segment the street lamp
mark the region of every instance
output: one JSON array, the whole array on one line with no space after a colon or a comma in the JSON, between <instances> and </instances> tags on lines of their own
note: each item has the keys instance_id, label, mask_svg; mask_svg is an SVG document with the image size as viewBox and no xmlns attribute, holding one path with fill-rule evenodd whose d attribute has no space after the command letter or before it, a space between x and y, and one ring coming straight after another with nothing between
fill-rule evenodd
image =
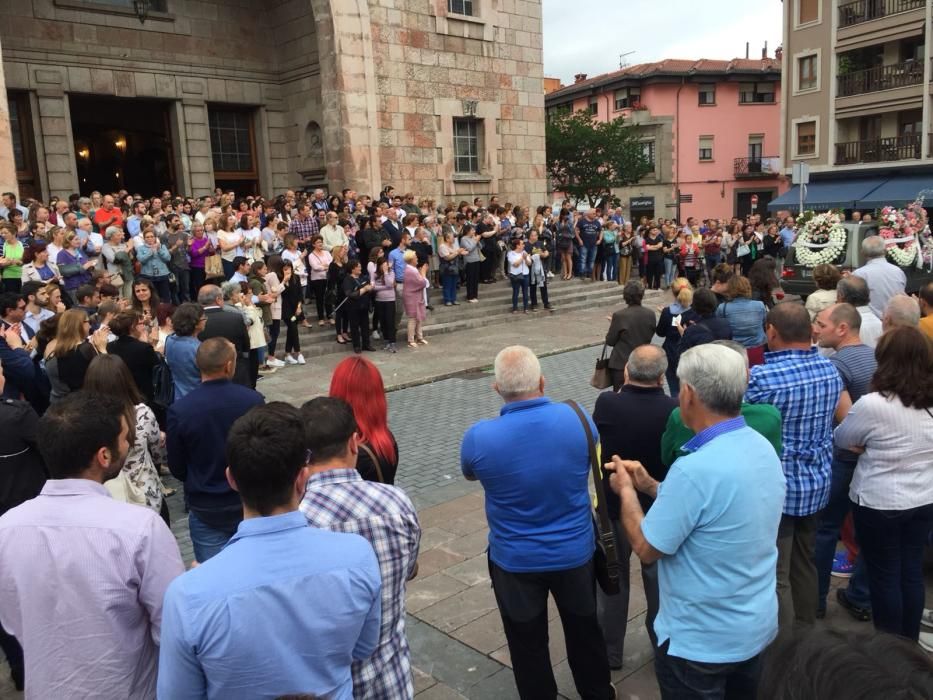
<instances>
[{"instance_id":1,"label":"street lamp","mask_svg":"<svg viewBox=\"0 0 933 700\"><path fill-rule=\"evenodd\" d=\"M141 24L144 24L146 19L147 19L151 4L150 0L133 0L133 6L134 10Z\"/></svg>"}]
</instances>

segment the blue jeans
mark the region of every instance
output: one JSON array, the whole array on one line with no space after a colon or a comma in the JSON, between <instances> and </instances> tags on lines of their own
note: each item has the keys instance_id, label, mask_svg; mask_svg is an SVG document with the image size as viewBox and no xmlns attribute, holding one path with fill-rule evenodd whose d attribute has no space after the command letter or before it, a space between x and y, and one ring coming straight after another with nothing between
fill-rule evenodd
<instances>
[{"instance_id":1,"label":"blue jeans","mask_svg":"<svg viewBox=\"0 0 933 700\"><path fill-rule=\"evenodd\" d=\"M855 463L841 461L834 459L832 463L831 490L828 504L820 515L820 521L816 534L814 560L818 578L818 602L820 611L826 609L826 599L830 585L831 570L841 526L852 506L848 495L850 483L854 472ZM867 609L871 608L867 571L863 556L859 553L853 575L849 581L846 593L849 600L858 607Z\"/></svg>"},{"instance_id":2,"label":"blue jeans","mask_svg":"<svg viewBox=\"0 0 933 700\"><path fill-rule=\"evenodd\" d=\"M196 561L202 563L219 553L236 532L236 525L231 529L219 529L209 526L199 519L194 512L189 512L189 529Z\"/></svg>"},{"instance_id":3,"label":"blue jeans","mask_svg":"<svg viewBox=\"0 0 933 700\"><path fill-rule=\"evenodd\" d=\"M456 274L447 274L442 275L443 297L443 303L452 303L456 301L456 297L458 277Z\"/></svg>"},{"instance_id":4,"label":"blue jeans","mask_svg":"<svg viewBox=\"0 0 933 700\"><path fill-rule=\"evenodd\" d=\"M519 290L521 290L523 305L523 309L527 310L528 306L529 286L529 275L516 275L512 274L510 277L512 288L512 310L516 312L517 308Z\"/></svg>"},{"instance_id":5,"label":"blue jeans","mask_svg":"<svg viewBox=\"0 0 933 700\"><path fill-rule=\"evenodd\" d=\"M868 571L871 593L873 621L876 630L902 636L914 641L918 640L925 590L922 567L923 551L933 526L933 504L901 511L876 510L855 504L853 508L856 531Z\"/></svg>"},{"instance_id":6,"label":"blue jeans","mask_svg":"<svg viewBox=\"0 0 933 700\"><path fill-rule=\"evenodd\" d=\"M616 281L618 277L618 268L619 254L611 252L605 254L605 262L604 266L605 274L605 279L608 281Z\"/></svg>"},{"instance_id":7,"label":"blue jeans","mask_svg":"<svg viewBox=\"0 0 933 700\"><path fill-rule=\"evenodd\" d=\"M580 247L580 251L578 271L578 275L585 277L591 277L596 257L596 243L592 244L585 244Z\"/></svg>"},{"instance_id":8,"label":"blue jeans","mask_svg":"<svg viewBox=\"0 0 933 700\"><path fill-rule=\"evenodd\" d=\"M678 268L675 260L665 257L664 260L664 274L663 285L665 288L670 287L676 277L678 272Z\"/></svg>"},{"instance_id":9,"label":"blue jeans","mask_svg":"<svg viewBox=\"0 0 933 700\"><path fill-rule=\"evenodd\" d=\"M711 663L692 661L668 655L669 639L658 648L655 654L655 669L662 700L743 700L757 697L757 692L761 669L760 654L744 661L731 663Z\"/></svg>"}]
</instances>

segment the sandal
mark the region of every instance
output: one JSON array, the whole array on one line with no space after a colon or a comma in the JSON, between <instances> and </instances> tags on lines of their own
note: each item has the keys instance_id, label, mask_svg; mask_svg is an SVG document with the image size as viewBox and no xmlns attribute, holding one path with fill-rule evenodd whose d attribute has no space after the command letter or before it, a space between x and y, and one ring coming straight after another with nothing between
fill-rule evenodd
<instances>
[{"instance_id":1,"label":"sandal","mask_svg":"<svg viewBox=\"0 0 933 700\"><path fill-rule=\"evenodd\" d=\"M418 346L419 345L415 342L410 342L409 341L408 346L412 348L417 348Z\"/></svg>"},{"instance_id":2,"label":"sandal","mask_svg":"<svg viewBox=\"0 0 933 700\"><path fill-rule=\"evenodd\" d=\"M324 320L319 320L319 326L325 326L327 322Z\"/></svg>"},{"instance_id":3,"label":"sandal","mask_svg":"<svg viewBox=\"0 0 933 700\"><path fill-rule=\"evenodd\" d=\"M348 342L341 336L337 336L336 341L337 343L341 344L345 344Z\"/></svg>"},{"instance_id":4,"label":"sandal","mask_svg":"<svg viewBox=\"0 0 933 700\"><path fill-rule=\"evenodd\" d=\"M419 338L417 342L422 345L427 345L429 344L428 341L423 338Z\"/></svg>"}]
</instances>

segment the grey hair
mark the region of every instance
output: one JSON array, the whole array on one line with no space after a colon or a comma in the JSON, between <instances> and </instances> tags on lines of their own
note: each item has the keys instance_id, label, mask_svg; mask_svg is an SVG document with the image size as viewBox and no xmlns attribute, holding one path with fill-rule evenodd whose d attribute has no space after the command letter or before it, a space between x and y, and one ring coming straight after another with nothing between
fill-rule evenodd
<instances>
[{"instance_id":1,"label":"grey hair","mask_svg":"<svg viewBox=\"0 0 933 700\"><path fill-rule=\"evenodd\" d=\"M747 348L737 341L726 339L712 341L711 344L718 345L728 348L735 351L743 357L745 364L747 370L749 365L748 360Z\"/></svg>"},{"instance_id":2,"label":"grey hair","mask_svg":"<svg viewBox=\"0 0 933 700\"><path fill-rule=\"evenodd\" d=\"M222 297L221 289L215 285L204 285L199 289L197 301L203 307L216 305L218 297Z\"/></svg>"},{"instance_id":3,"label":"grey hair","mask_svg":"<svg viewBox=\"0 0 933 700\"><path fill-rule=\"evenodd\" d=\"M122 233L122 229L118 227L114 226L108 226L105 231L104 237L108 240L116 233Z\"/></svg>"},{"instance_id":4,"label":"grey hair","mask_svg":"<svg viewBox=\"0 0 933 700\"><path fill-rule=\"evenodd\" d=\"M650 344L637 346L629 356L626 366L628 377L632 382L650 383L658 381L668 368L668 362L666 354L661 348Z\"/></svg>"},{"instance_id":5,"label":"grey hair","mask_svg":"<svg viewBox=\"0 0 933 700\"><path fill-rule=\"evenodd\" d=\"M870 294L867 284L864 279L855 275L850 275L841 279L837 284L837 301L840 303L848 303L855 307L865 306L869 304L870 298Z\"/></svg>"},{"instance_id":6,"label":"grey hair","mask_svg":"<svg viewBox=\"0 0 933 700\"><path fill-rule=\"evenodd\" d=\"M915 299L905 294L897 294L890 299L884 311L884 325L885 329L900 326L910 326L914 327L918 326L921 315L919 305Z\"/></svg>"},{"instance_id":7,"label":"grey hair","mask_svg":"<svg viewBox=\"0 0 933 700\"><path fill-rule=\"evenodd\" d=\"M232 298L233 294L241 291L240 283L238 282L226 281L228 282L224 282L221 288L224 301L230 300Z\"/></svg>"},{"instance_id":8,"label":"grey hair","mask_svg":"<svg viewBox=\"0 0 933 700\"><path fill-rule=\"evenodd\" d=\"M683 385L688 385L695 391L700 402L709 410L719 415L734 416L739 414L748 382L746 361L730 348L710 343L693 347L681 355L677 371L677 375Z\"/></svg>"},{"instance_id":9,"label":"grey hair","mask_svg":"<svg viewBox=\"0 0 933 700\"><path fill-rule=\"evenodd\" d=\"M90 198L86 197L80 197L78 201L79 205L83 205L87 204L88 205L92 204L92 202Z\"/></svg>"},{"instance_id":10,"label":"grey hair","mask_svg":"<svg viewBox=\"0 0 933 700\"><path fill-rule=\"evenodd\" d=\"M539 360L531 350L524 346L517 345L506 347L497 354L494 363L495 379L498 392L507 401L520 396L534 393L539 390L541 377L541 369Z\"/></svg>"},{"instance_id":11,"label":"grey hair","mask_svg":"<svg viewBox=\"0 0 933 700\"><path fill-rule=\"evenodd\" d=\"M862 253L866 259L873 259L883 257L885 254L885 243L883 238L877 235L866 237L861 244L861 249Z\"/></svg>"}]
</instances>

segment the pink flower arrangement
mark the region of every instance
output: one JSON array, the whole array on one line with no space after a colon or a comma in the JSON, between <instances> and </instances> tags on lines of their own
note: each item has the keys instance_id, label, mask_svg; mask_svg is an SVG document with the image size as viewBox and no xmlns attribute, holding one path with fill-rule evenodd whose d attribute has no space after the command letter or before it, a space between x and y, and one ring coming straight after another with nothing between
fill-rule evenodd
<instances>
[{"instance_id":1,"label":"pink flower arrangement","mask_svg":"<svg viewBox=\"0 0 933 700\"><path fill-rule=\"evenodd\" d=\"M927 214L923 208L921 199L909 204L905 210L900 210L894 207L887 206L882 209L880 217L879 235L886 240L886 251L889 258L896 264L903 267L910 265L915 261L918 251L917 239L918 235L927 229Z\"/></svg>"}]
</instances>

